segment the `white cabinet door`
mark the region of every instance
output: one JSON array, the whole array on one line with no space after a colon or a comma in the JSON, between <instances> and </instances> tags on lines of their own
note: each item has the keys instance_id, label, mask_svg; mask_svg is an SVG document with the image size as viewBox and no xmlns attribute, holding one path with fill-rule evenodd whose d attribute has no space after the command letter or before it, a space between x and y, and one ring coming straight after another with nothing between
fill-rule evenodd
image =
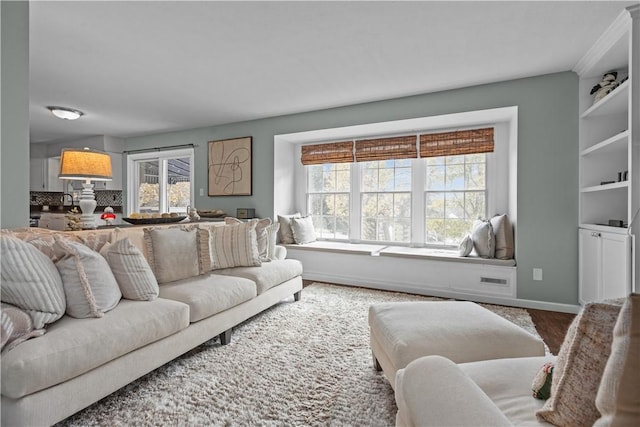
<instances>
[{"instance_id":1,"label":"white cabinet door","mask_svg":"<svg viewBox=\"0 0 640 427\"><path fill-rule=\"evenodd\" d=\"M582 304L599 299L599 288L601 280L601 247L599 233L590 230L580 229L579 234L579 302Z\"/></svg>"},{"instance_id":2,"label":"white cabinet door","mask_svg":"<svg viewBox=\"0 0 640 427\"><path fill-rule=\"evenodd\" d=\"M63 181L58 177L60 170L60 157L55 157L53 158L47 158L46 161L46 187L47 191L54 192L63 192Z\"/></svg>"},{"instance_id":3,"label":"white cabinet door","mask_svg":"<svg viewBox=\"0 0 640 427\"><path fill-rule=\"evenodd\" d=\"M624 234L609 233L584 229L579 229L579 300L581 304L606 299L626 297L631 291L631 240L629 236Z\"/></svg>"},{"instance_id":4,"label":"white cabinet door","mask_svg":"<svg viewBox=\"0 0 640 427\"><path fill-rule=\"evenodd\" d=\"M38 158L31 158L30 161L30 175L29 187L31 191L46 191L45 170L45 163L46 159Z\"/></svg>"},{"instance_id":5,"label":"white cabinet door","mask_svg":"<svg viewBox=\"0 0 640 427\"><path fill-rule=\"evenodd\" d=\"M622 235L607 233L602 233L601 237L602 267L602 299L618 298L628 296L631 291L631 252L630 237L626 235Z\"/></svg>"},{"instance_id":6,"label":"white cabinet door","mask_svg":"<svg viewBox=\"0 0 640 427\"><path fill-rule=\"evenodd\" d=\"M58 177L60 166L60 157L54 158L34 158L30 159L30 178L29 187L31 191L63 192L63 181Z\"/></svg>"},{"instance_id":7,"label":"white cabinet door","mask_svg":"<svg viewBox=\"0 0 640 427\"><path fill-rule=\"evenodd\" d=\"M122 190L122 154L118 153L109 153L111 158L112 170L112 181L106 181L106 190Z\"/></svg>"}]
</instances>

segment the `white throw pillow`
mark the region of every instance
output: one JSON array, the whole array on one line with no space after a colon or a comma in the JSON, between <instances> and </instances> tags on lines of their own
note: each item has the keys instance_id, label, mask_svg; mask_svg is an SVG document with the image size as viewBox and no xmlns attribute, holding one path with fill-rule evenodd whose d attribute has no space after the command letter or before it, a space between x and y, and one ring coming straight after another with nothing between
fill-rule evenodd
<instances>
[{"instance_id":1,"label":"white throw pillow","mask_svg":"<svg viewBox=\"0 0 640 427\"><path fill-rule=\"evenodd\" d=\"M308 216L299 218L295 217L291 218L291 226L294 238L295 243L299 244L303 244L310 243L316 241L316 235L311 216Z\"/></svg>"},{"instance_id":2,"label":"white throw pillow","mask_svg":"<svg viewBox=\"0 0 640 427\"><path fill-rule=\"evenodd\" d=\"M213 269L221 269L240 266L261 266L261 261L257 246L257 241L255 227L258 220L254 220L241 224L221 226L214 226L210 228L211 240L211 247L213 255Z\"/></svg>"},{"instance_id":3,"label":"white throw pillow","mask_svg":"<svg viewBox=\"0 0 640 427\"><path fill-rule=\"evenodd\" d=\"M479 219L474 222L472 233L472 238L477 255L484 258L494 258L495 252L495 238L491 223L489 220L483 220Z\"/></svg>"},{"instance_id":4,"label":"white throw pillow","mask_svg":"<svg viewBox=\"0 0 640 427\"><path fill-rule=\"evenodd\" d=\"M66 314L76 318L102 317L105 312L115 308L122 296L116 280L105 258L96 252L82 244L69 241L61 237L56 237L54 248L60 258L55 264L61 276L67 304Z\"/></svg>"},{"instance_id":5,"label":"white throw pillow","mask_svg":"<svg viewBox=\"0 0 640 427\"><path fill-rule=\"evenodd\" d=\"M142 253L136 246L132 244L128 238L124 238L112 244L108 243L104 245L100 252L106 259L115 277L124 298L132 300L147 301L155 300L159 294L159 290L158 283L149 264Z\"/></svg>"},{"instance_id":6,"label":"white throw pillow","mask_svg":"<svg viewBox=\"0 0 640 427\"><path fill-rule=\"evenodd\" d=\"M300 219L301 215L298 211L297 213L290 215L278 215L278 221L280 225L279 234L281 244L290 244L295 243L293 232L291 226L291 219L295 217Z\"/></svg>"},{"instance_id":7,"label":"white throw pillow","mask_svg":"<svg viewBox=\"0 0 640 427\"><path fill-rule=\"evenodd\" d=\"M198 247L198 228L193 226L178 226L166 228L144 228L144 237L147 248L148 261L159 284L171 282L200 275Z\"/></svg>"},{"instance_id":8,"label":"white throw pillow","mask_svg":"<svg viewBox=\"0 0 640 427\"><path fill-rule=\"evenodd\" d=\"M467 234L463 239L460 244L459 247L459 256L464 257L468 256L471 252L472 251L474 246L473 241L471 237L471 235Z\"/></svg>"},{"instance_id":9,"label":"white throw pillow","mask_svg":"<svg viewBox=\"0 0 640 427\"><path fill-rule=\"evenodd\" d=\"M19 239L6 234L1 234L0 240L1 276L0 281L2 301L16 306L28 313L32 318L35 329L39 329L59 319L64 315L66 307L66 300L61 276L52 260L35 247Z\"/></svg>"},{"instance_id":10,"label":"white throw pillow","mask_svg":"<svg viewBox=\"0 0 640 427\"><path fill-rule=\"evenodd\" d=\"M512 225L507 214L493 216L490 220L495 237L495 258L500 259L512 259L514 256L514 237Z\"/></svg>"}]
</instances>

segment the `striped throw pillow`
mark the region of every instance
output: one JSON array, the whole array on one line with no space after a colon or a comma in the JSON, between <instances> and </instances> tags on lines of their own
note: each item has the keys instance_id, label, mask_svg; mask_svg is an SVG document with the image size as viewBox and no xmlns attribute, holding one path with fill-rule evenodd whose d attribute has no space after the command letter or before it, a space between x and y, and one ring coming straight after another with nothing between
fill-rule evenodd
<instances>
[{"instance_id":1,"label":"striped throw pillow","mask_svg":"<svg viewBox=\"0 0 640 427\"><path fill-rule=\"evenodd\" d=\"M30 315L35 329L39 329L59 319L65 314L66 300L61 277L53 262L35 247L19 239L3 233L0 237L1 278L1 301L17 306Z\"/></svg>"},{"instance_id":2,"label":"striped throw pillow","mask_svg":"<svg viewBox=\"0 0 640 427\"><path fill-rule=\"evenodd\" d=\"M210 228L211 238L210 242L213 256L213 269L221 269L240 266L261 266L260 256L257 245L256 230L256 221L249 222L235 225L215 226Z\"/></svg>"},{"instance_id":3,"label":"striped throw pillow","mask_svg":"<svg viewBox=\"0 0 640 427\"><path fill-rule=\"evenodd\" d=\"M100 254L104 256L108 263L122 293L123 297L130 300L147 301L155 300L159 294L159 290L158 283L149 265L141 251L126 237L111 244L108 243L101 249Z\"/></svg>"}]
</instances>

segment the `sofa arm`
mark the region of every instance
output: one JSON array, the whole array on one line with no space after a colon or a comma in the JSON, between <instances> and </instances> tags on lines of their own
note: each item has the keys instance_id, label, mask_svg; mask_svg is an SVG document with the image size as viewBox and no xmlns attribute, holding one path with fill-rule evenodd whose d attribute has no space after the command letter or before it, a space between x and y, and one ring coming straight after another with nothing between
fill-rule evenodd
<instances>
[{"instance_id":1,"label":"sofa arm","mask_svg":"<svg viewBox=\"0 0 640 427\"><path fill-rule=\"evenodd\" d=\"M441 356L426 356L412 362L404 369L398 371L396 377L395 395L398 408L397 424L409 426L469 426L473 425L512 426L510 422L488 397L455 363Z\"/></svg>"},{"instance_id":2,"label":"sofa arm","mask_svg":"<svg viewBox=\"0 0 640 427\"><path fill-rule=\"evenodd\" d=\"M287 250L284 246L278 245L276 245L275 248L274 259L280 260L284 260L285 259L287 254Z\"/></svg>"}]
</instances>

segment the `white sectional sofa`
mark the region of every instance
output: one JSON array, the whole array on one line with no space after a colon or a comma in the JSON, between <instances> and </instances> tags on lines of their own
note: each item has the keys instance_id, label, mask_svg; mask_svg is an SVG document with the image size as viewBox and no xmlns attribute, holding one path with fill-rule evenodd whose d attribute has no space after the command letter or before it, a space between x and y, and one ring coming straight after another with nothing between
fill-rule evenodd
<instances>
[{"instance_id":1,"label":"white sectional sofa","mask_svg":"<svg viewBox=\"0 0 640 427\"><path fill-rule=\"evenodd\" d=\"M275 259L258 266L218 269L176 281L159 285L159 297L150 301L136 301L124 299L101 317L74 318L67 315L46 326L46 333L38 338L30 339L3 353L1 361L2 426L19 426L51 425L90 405L138 378L205 342L220 335L221 344L229 343L232 328L291 295L298 301L302 288L302 265L296 260L285 259L286 250L282 247L276 251ZM78 236L107 233L109 241L126 237L148 257L142 227L130 227L118 231L104 230L76 232Z\"/></svg>"}]
</instances>

